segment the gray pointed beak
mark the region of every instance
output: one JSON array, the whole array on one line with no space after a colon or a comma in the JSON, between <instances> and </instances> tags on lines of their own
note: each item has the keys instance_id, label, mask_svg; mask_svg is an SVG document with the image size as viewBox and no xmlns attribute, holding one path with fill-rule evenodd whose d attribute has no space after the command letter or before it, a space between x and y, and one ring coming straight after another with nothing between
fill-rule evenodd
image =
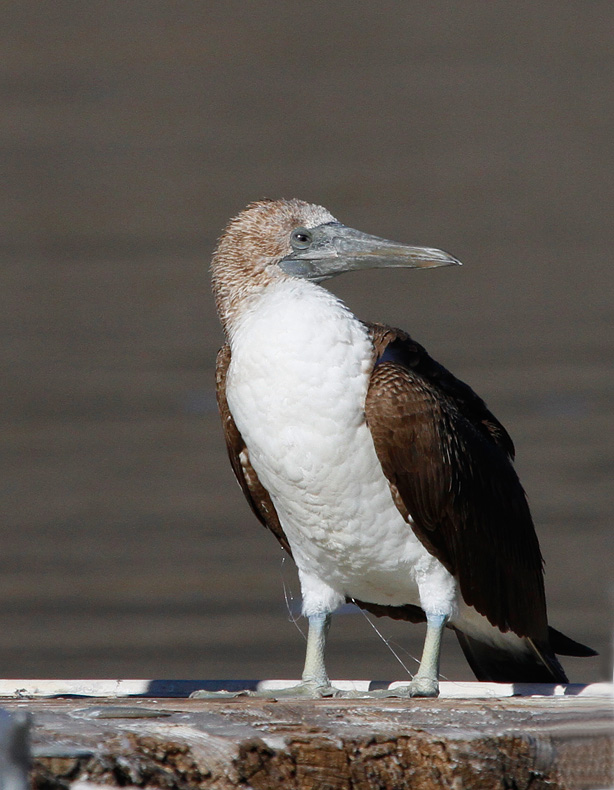
<instances>
[{"instance_id":1,"label":"gray pointed beak","mask_svg":"<svg viewBox=\"0 0 614 790\"><path fill-rule=\"evenodd\" d=\"M328 223L309 230L301 229L304 233L300 240L300 246L293 241L293 251L278 264L284 272L290 275L316 281L324 280L346 272L377 268L431 268L450 265L460 265L460 261L442 250L431 248L414 246L384 239L364 233L337 223ZM308 242L303 238L308 233Z\"/></svg>"}]
</instances>

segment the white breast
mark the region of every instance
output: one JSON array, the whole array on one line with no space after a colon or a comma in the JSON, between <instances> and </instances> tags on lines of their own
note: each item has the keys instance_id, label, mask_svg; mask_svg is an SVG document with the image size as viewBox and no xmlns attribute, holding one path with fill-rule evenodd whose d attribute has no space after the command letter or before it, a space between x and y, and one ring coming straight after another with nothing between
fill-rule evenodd
<instances>
[{"instance_id":1,"label":"white breast","mask_svg":"<svg viewBox=\"0 0 614 790\"><path fill-rule=\"evenodd\" d=\"M415 603L435 613L451 614L455 608L456 584L444 567L427 552L397 510L381 468L364 415L365 398L373 362L373 347L364 327L335 296L313 283L291 280L269 287L256 305L241 317L231 338L232 358L228 376L227 390L228 404L248 449L252 465L271 496L299 568L305 614L334 610L347 596L375 603L397 605Z\"/></svg>"}]
</instances>

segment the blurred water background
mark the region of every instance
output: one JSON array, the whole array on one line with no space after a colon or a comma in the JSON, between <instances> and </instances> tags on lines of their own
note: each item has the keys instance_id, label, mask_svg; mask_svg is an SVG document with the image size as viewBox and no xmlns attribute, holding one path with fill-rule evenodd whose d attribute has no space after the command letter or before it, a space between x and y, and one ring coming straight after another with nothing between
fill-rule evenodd
<instances>
[{"instance_id":1,"label":"blurred water background","mask_svg":"<svg viewBox=\"0 0 614 790\"><path fill-rule=\"evenodd\" d=\"M600 659L565 661L573 680L594 681L610 674L612 625L613 355L612 271L614 6L608 1L482 2L262 2L58 1L3 4L0 14L0 282L1 362L0 675L6 677L297 677L305 645L288 612L299 612L293 565L249 512L229 469L214 401L213 362L222 339L209 290L208 260L222 226L249 201L262 197L297 197L324 204L343 222L381 236L446 248L464 262L464 268L419 272L381 271L343 277L332 285L360 317L401 325L483 396L517 441L519 471L531 501L546 561L550 619L555 626L602 651ZM332 677L403 678L405 673L361 613L339 614L330 636L329 663ZM376 625L412 669L423 639L420 627L378 620ZM450 679L469 679L470 671L449 639L442 670Z\"/></svg>"}]
</instances>

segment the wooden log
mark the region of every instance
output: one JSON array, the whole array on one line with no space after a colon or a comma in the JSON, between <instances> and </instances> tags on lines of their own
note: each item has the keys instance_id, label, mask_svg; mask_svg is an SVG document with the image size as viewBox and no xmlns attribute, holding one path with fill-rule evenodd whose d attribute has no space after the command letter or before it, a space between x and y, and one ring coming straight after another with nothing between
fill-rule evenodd
<instances>
[{"instance_id":1,"label":"wooden log","mask_svg":"<svg viewBox=\"0 0 614 790\"><path fill-rule=\"evenodd\" d=\"M208 788L212 790L288 788L292 790L430 790L436 788L483 790L510 788L537 790L590 790L613 787L614 711L611 697L567 696L421 700L371 699L283 700L247 697L207 700L160 698L96 698L5 700L4 708L32 713L33 787L43 790L95 784L167 788Z\"/></svg>"}]
</instances>

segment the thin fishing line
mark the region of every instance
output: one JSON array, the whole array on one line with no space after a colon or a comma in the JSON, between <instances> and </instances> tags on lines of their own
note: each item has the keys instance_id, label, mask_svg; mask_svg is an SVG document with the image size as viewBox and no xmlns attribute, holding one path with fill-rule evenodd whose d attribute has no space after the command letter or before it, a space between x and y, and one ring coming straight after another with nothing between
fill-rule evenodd
<instances>
[{"instance_id":1,"label":"thin fishing line","mask_svg":"<svg viewBox=\"0 0 614 790\"><path fill-rule=\"evenodd\" d=\"M399 643L395 640L390 639L389 642L390 645L394 645L400 652L404 653L418 663L420 663L418 659L414 656L405 648ZM443 673L439 672L438 677L443 680L449 680Z\"/></svg>"},{"instance_id":2,"label":"thin fishing line","mask_svg":"<svg viewBox=\"0 0 614 790\"><path fill-rule=\"evenodd\" d=\"M304 632L298 623L298 619L294 614L292 610L292 605L294 602L294 597L286 582L284 574L284 566L286 561L286 557L282 555L280 571L284 597L290 621L293 623L305 641L307 638Z\"/></svg>"},{"instance_id":3,"label":"thin fishing line","mask_svg":"<svg viewBox=\"0 0 614 790\"><path fill-rule=\"evenodd\" d=\"M398 662L409 676L411 678L415 677L398 654L391 645L389 640L383 635L362 608L359 609L361 613L375 632L387 647ZM409 656L419 664L420 663L415 657L408 653ZM351 599L354 604L356 603L354 599Z\"/></svg>"}]
</instances>

